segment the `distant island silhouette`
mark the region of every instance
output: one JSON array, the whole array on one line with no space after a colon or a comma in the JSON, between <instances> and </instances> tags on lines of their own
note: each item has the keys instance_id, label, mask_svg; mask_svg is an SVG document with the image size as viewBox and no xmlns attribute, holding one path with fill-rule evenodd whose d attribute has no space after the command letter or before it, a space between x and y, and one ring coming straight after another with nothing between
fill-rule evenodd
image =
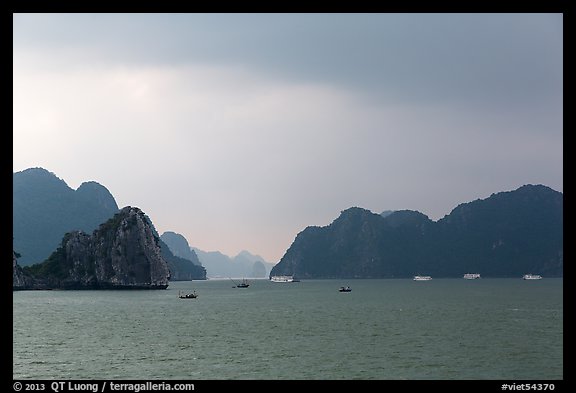
<instances>
[{"instance_id":1,"label":"distant island silhouette","mask_svg":"<svg viewBox=\"0 0 576 393\"><path fill-rule=\"evenodd\" d=\"M404 278L419 274L431 275L437 277L461 277L466 273L479 273L483 277L520 277L527 273L539 274L546 277L561 277L563 273L563 194L543 185L525 185L513 191L496 193L485 199L461 204L443 218L435 222L418 211L404 210L379 214L355 206L341 212L340 216L329 225L324 227L310 226L299 233L280 261L271 271L271 275L294 275L300 278Z\"/></svg>"}]
</instances>

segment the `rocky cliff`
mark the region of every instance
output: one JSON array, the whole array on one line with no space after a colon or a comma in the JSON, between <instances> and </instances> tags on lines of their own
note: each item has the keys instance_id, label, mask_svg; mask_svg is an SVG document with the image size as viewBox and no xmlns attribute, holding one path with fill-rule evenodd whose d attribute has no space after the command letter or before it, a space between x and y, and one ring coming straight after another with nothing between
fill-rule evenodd
<instances>
[{"instance_id":1,"label":"rocky cliff","mask_svg":"<svg viewBox=\"0 0 576 393\"><path fill-rule=\"evenodd\" d=\"M525 185L513 191L501 192L484 199L461 204L441 220L434 222L422 213L407 210L375 214L367 210L356 207L343 211L339 217L326 227L308 227L298 235L279 263L273 269L270 275L295 275L301 278L377 278L410 277L417 274L424 274L439 277L459 277L468 272L479 273L486 277L519 277L527 273L539 274L549 277L561 277L563 273L563 194L543 185Z\"/></svg>"},{"instance_id":2,"label":"rocky cliff","mask_svg":"<svg viewBox=\"0 0 576 393\"><path fill-rule=\"evenodd\" d=\"M101 225L90 235L80 231L69 232L63 238L60 246L45 262L24 268L23 272L33 280L32 288L39 289L45 288L72 289L166 289L170 275L166 260L162 256L158 238L150 221L140 209L128 206Z\"/></svg>"},{"instance_id":3,"label":"rocky cliff","mask_svg":"<svg viewBox=\"0 0 576 393\"><path fill-rule=\"evenodd\" d=\"M43 168L31 168L13 174L13 249L19 252L21 256L18 260L19 266L25 266L44 261L55 251L65 233L75 230L91 233L102 223L111 218L119 209L113 196L105 187L94 181L84 182L75 190L71 188L54 174Z\"/></svg>"},{"instance_id":4,"label":"rocky cliff","mask_svg":"<svg viewBox=\"0 0 576 393\"><path fill-rule=\"evenodd\" d=\"M178 281L201 280L206 279L206 270L202 265L196 253L190 247L185 237L174 232L166 231L160 237L160 242L162 250L162 254L168 263L171 273L171 281Z\"/></svg>"},{"instance_id":5,"label":"rocky cliff","mask_svg":"<svg viewBox=\"0 0 576 393\"><path fill-rule=\"evenodd\" d=\"M13 290L17 290L28 289L31 284L30 280L24 273L22 269L17 262L17 254L13 251Z\"/></svg>"},{"instance_id":6,"label":"rocky cliff","mask_svg":"<svg viewBox=\"0 0 576 393\"><path fill-rule=\"evenodd\" d=\"M162 257L167 261L170 272L170 281L177 281L206 280L206 276L207 274L205 269L202 265L193 263L193 262L187 259L176 256L173 254L167 244L160 238L159 245L160 243Z\"/></svg>"},{"instance_id":7,"label":"rocky cliff","mask_svg":"<svg viewBox=\"0 0 576 393\"><path fill-rule=\"evenodd\" d=\"M167 245L174 256L186 259L190 261L194 264L200 266L202 265L198 258L198 257L194 250L191 249L187 240L183 235L169 231L165 231L160 237L163 242Z\"/></svg>"}]
</instances>

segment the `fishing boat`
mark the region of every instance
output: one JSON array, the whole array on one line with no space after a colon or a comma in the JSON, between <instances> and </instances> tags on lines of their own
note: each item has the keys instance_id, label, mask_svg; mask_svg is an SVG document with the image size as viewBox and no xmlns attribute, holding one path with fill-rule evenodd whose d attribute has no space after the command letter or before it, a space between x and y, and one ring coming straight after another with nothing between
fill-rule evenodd
<instances>
[{"instance_id":1,"label":"fishing boat","mask_svg":"<svg viewBox=\"0 0 576 393\"><path fill-rule=\"evenodd\" d=\"M339 288L339 292L351 292L351 288L348 286L345 287L343 286Z\"/></svg>"},{"instance_id":2,"label":"fishing boat","mask_svg":"<svg viewBox=\"0 0 576 393\"><path fill-rule=\"evenodd\" d=\"M542 277L541 275L529 274L525 274L523 277L524 280L538 280L542 279Z\"/></svg>"},{"instance_id":3,"label":"fishing boat","mask_svg":"<svg viewBox=\"0 0 576 393\"><path fill-rule=\"evenodd\" d=\"M233 280L230 278L229 278L235 285L234 284L233 288L246 288L250 285L246 279L244 278L241 283L237 283Z\"/></svg>"},{"instance_id":4,"label":"fishing boat","mask_svg":"<svg viewBox=\"0 0 576 393\"><path fill-rule=\"evenodd\" d=\"M463 278L469 280L480 279L481 277L482 276L478 273L468 273L464 274Z\"/></svg>"},{"instance_id":5,"label":"fishing boat","mask_svg":"<svg viewBox=\"0 0 576 393\"><path fill-rule=\"evenodd\" d=\"M249 287L249 284L246 279L243 279L241 283L236 285L237 288L245 288Z\"/></svg>"},{"instance_id":6,"label":"fishing boat","mask_svg":"<svg viewBox=\"0 0 576 393\"><path fill-rule=\"evenodd\" d=\"M430 276L423 276L417 275L413 277L414 282L415 281L427 281L432 280L432 277Z\"/></svg>"},{"instance_id":7,"label":"fishing boat","mask_svg":"<svg viewBox=\"0 0 576 393\"><path fill-rule=\"evenodd\" d=\"M191 293L183 293L180 291L179 290L178 297L181 299L194 299L198 297L195 290Z\"/></svg>"}]
</instances>

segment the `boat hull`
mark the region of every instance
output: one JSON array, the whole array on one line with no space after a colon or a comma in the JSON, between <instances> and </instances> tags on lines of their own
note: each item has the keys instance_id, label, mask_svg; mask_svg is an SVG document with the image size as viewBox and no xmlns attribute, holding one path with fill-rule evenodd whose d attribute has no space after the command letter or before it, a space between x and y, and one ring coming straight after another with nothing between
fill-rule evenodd
<instances>
[{"instance_id":1,"label":"boat hull","mask_svg":"<svg viewBox=\"0 0 576 393\"><path fill-rule=\"evenodd\" d=\"M282 283L287 283L294 282L294 280L293 276L272 276L270 279L271 282Z\"/></svg>"},{"instance_id":2,"label":"boat hull","mask_svg":"<svg viewBox=\"0 0 576 393\"><path fill-rule=\"evenodd\" d=\"M543 278L539 275L527 274L523 276L524 281L525 280L540 280Z\"/></svg>"}]
</instances>

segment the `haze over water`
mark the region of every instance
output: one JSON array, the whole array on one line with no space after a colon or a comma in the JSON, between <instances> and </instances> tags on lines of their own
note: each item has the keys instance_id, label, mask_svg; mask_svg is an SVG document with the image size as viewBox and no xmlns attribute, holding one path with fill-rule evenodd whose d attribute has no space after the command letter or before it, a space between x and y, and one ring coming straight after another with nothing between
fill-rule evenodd
<instances>
[{"instance_id":1,"label":"haze over water","mask_svg":"<svg viewBox=\"0 0 576 393\"><path fill-rule=\"evenodd\" d=\"M548 380L563 379L563 279L545 279L537 281L483 278L479 280L443 279L421 282L404 279L380 280L313 280L289 284L272 283L266 280L252 280L249 288L239 289L229 280L172 282L166 291L22 291L13 293L13 378L18 379L391 379L507 379ZM178 290L194 290L200 295L197 300L178 299ZM352 293L338 293L338 287L350 284Z\"/></svg>"}]
</instances>

